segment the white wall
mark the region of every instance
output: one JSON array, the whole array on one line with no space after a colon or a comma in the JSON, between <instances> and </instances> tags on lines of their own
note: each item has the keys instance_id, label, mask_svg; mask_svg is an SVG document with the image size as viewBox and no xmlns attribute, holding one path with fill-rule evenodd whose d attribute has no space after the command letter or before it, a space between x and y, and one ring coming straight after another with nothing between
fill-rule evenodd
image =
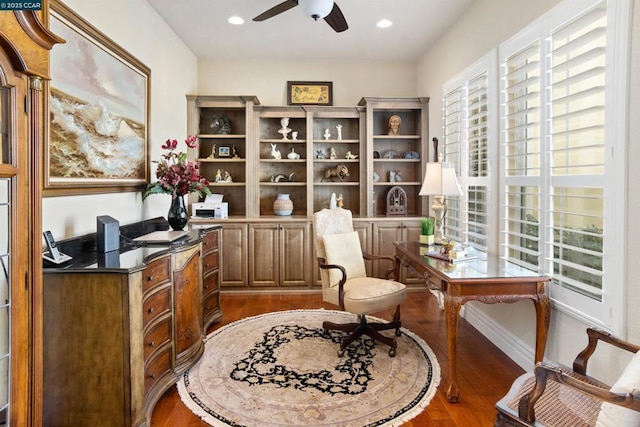
<instances>
[{"instance_id":1,"label":"white wall","mask_svg":"<svg viewBox=\"0 0 640 427\"><path fill-rule=\"evenodd\" d=\"M419 61L417 73L417 94L430 96L430 136L442 136L442 115L441 104L443 83L455 76L484 55L560 2L559 0L477 0L459 21L432 46ZM527 369L531 369L533 349L535 344L535 312L532 303L526 301L518 303L489 305L478 303L471 303L466 315L475 326L497 344L513 359ZM628 217L626 251L618 256L626 256L627 298L626 338L635 343L640 343L640 312L637 308L640 303L640 273L634 266L640 256L640 194L637 188L637 173L628 177L629 188L627 206ZM556 361L570 365L577 354L586 344L586 323L554 309L551 316L551 323L545 357L549 360ZM589 366L590 372L612 383L629 357L605 351L599 359L595 359ZM633 16L631 83L630 94L640 94L640 8L636 7ZM629 134L628 171L640 170L640 122L630 119ZM640 100L636 97L630 97L629 118L638 117L640 113Z\"/></svg>"},{"instance_id":2,"label":"white wall","mask_svg":"<svg viewBox=\"0 0 640 427\"><path fill-rule=\"evenodd\" d=\"M144 0L99 0L94 1L78 0L64 0L74 11L150 68L151 74L149 139L151 160L158 159L161 153L160 145L168 138L182 140L186 139L186 93L197 93L197 59L193 54ZM126 224L157 216L166 216L170 201L169 196L161 195L150 196L143 204L139 193L115 193L66 197L48 197L43 200L43 230L51 230L57 240L95 232L96 228L95 216L110 215L122 224ZM152 175L156 169L152 167Z\"/></svg>"},{"instance_id":3,"label":"white wall","mask_svg":"<svg viewBox=\"0 0 640 427\"><path fill-rule=\"evenodd\" d=\"M415 63L381 62L347 62L280 60L276 61L264 60L226 60L222 61L202 60L199 64L199 73L198 93L202 95L256 95L262 105L277 106L287 105L286 81L333 81L334 106L356 106L362 97L411 97L416 95L416 74Z\"/></svg>"}]
</instances>

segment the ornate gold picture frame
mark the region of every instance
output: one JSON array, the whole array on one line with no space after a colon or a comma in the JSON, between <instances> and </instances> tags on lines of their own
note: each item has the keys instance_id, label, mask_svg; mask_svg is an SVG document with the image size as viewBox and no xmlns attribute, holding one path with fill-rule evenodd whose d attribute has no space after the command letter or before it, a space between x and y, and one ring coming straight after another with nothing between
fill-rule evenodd
<instances>
[{"instance_id":1,"label":"ornate gold picture frame","mask_svg":"<svg viewBox=\"0 0 640 427\"><path fill-rule=\"evenodd\" d=\"M288 105L316 105L333 106L333 91L332 82L315 82L293 81L287 81L287 91Z\"/></svg>"},{"instance_id":2,"label":"ornate gold picture frame","mask_svg":"<svg viewBox=\"0 0 640 427\"><path fill-rule=\"evenodd\" d=\"M142 189L149 179L148 138L150 78L150 69L58 0L51 0L50 29L67 41L51 51L51 82L49 86L48 120L47 127L48 136L44 151L44 196L135 191Z\"/></svg>"}]
</instances>

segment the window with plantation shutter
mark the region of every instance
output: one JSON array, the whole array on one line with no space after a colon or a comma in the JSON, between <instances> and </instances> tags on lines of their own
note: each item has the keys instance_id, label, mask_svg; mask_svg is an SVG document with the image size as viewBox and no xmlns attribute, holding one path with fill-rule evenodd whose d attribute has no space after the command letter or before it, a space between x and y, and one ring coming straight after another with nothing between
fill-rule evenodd
<instances>
[{"instance_id":1,"label":"window with plantation shutter","mask_svg":"<svg viewBox=\"0 0 640 427\"><path fill-rule=\"evenodd\" d=\"M489 241L490 211L490 156L492 152L497 153L496 125L491 125L490 117L497 117L497 107L490 90L497 91L496 51L492 51L458 76L444 85L443 113L444 145L445 160L454 165L463 191L463 197L447 197L448 209L445 226L445 235L466 243L481 251L488 251Z\"/></svg>"},{"instance_id":2,"label":"window with plantation shutter","mask_svg":"<svg viewBox=\"0 0 640 427\"><path fill-rule=\"evenodd\" d=\"M608 248L623 237L624 210L613 208L623 202L625 181L624 158L626 143L623 137L626 127L625 108L628 32L628 22L619 18L629 11L629 0L567 0L500 47L501 79L501 158L500 249L502 256L510 261L552 276L551 296L558 307L593 321L597 320L616 332L622 325L622 260Z\"/></svg>"}]
</instances>

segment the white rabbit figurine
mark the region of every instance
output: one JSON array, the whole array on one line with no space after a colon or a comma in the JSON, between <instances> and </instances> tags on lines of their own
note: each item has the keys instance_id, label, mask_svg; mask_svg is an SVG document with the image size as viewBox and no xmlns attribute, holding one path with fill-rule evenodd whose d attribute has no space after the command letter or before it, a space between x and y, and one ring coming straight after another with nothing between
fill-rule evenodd
<instances>
[{"instance_id":1,"label":"white rabbit figurine","mask_svg":"<svg viewBox=\"0 0 640 427\"><path fill-rule=\"evenodd\" d=\"M271 154L274 159L281 159L281 154L279 150L277 149L276 144L273 144L272 142L271 147L272 147Z\"/></svg>"}]
</instances>

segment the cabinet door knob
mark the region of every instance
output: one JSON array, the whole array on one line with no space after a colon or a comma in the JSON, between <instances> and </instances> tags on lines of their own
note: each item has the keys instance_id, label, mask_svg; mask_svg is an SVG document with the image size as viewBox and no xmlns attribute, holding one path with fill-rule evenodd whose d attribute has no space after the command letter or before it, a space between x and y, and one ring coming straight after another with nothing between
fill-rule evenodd
<instances>
[{"instance_id":1,"label":"cabinet door knob","mask_svg":"<svg viewBox=\"0 0 640 427\"><path fill-rule=\"evenodd\" d=\"M156 308L152 307L148 309L148 313L150 314L154 313L155 309Z\"/></svg>"},{"instance_id":2,"label":"cabinet door knob","mask_svg":"<svg viewBox=\"0 0 640 427\"><path fill-rule=\"evenodd\" d=\"M155 347L156 344L155 341L151 341L148 345L150 346L148 347Z\"/></svg>"},{"instance_id":3,"label":"cabinet door knob","mask_svg":"<svg viewBox=\"0 0 640 427\"><path fill-rule=\"evenodd\" d=\"M147 281L152 281L154 277L155 276L151 275L147 277Z\"/></svg>"},{"instance_id":4,"label":"cabinet door knob","mask_svg":"<svg viewBox=\"0 0 640 427\"><path fill-rule=\"evenodd\" d=\"M149 378L154 379L155 379L155 375L156 377L155 373L152 373L148 375Z\"/></svg>"}]
</instances>

